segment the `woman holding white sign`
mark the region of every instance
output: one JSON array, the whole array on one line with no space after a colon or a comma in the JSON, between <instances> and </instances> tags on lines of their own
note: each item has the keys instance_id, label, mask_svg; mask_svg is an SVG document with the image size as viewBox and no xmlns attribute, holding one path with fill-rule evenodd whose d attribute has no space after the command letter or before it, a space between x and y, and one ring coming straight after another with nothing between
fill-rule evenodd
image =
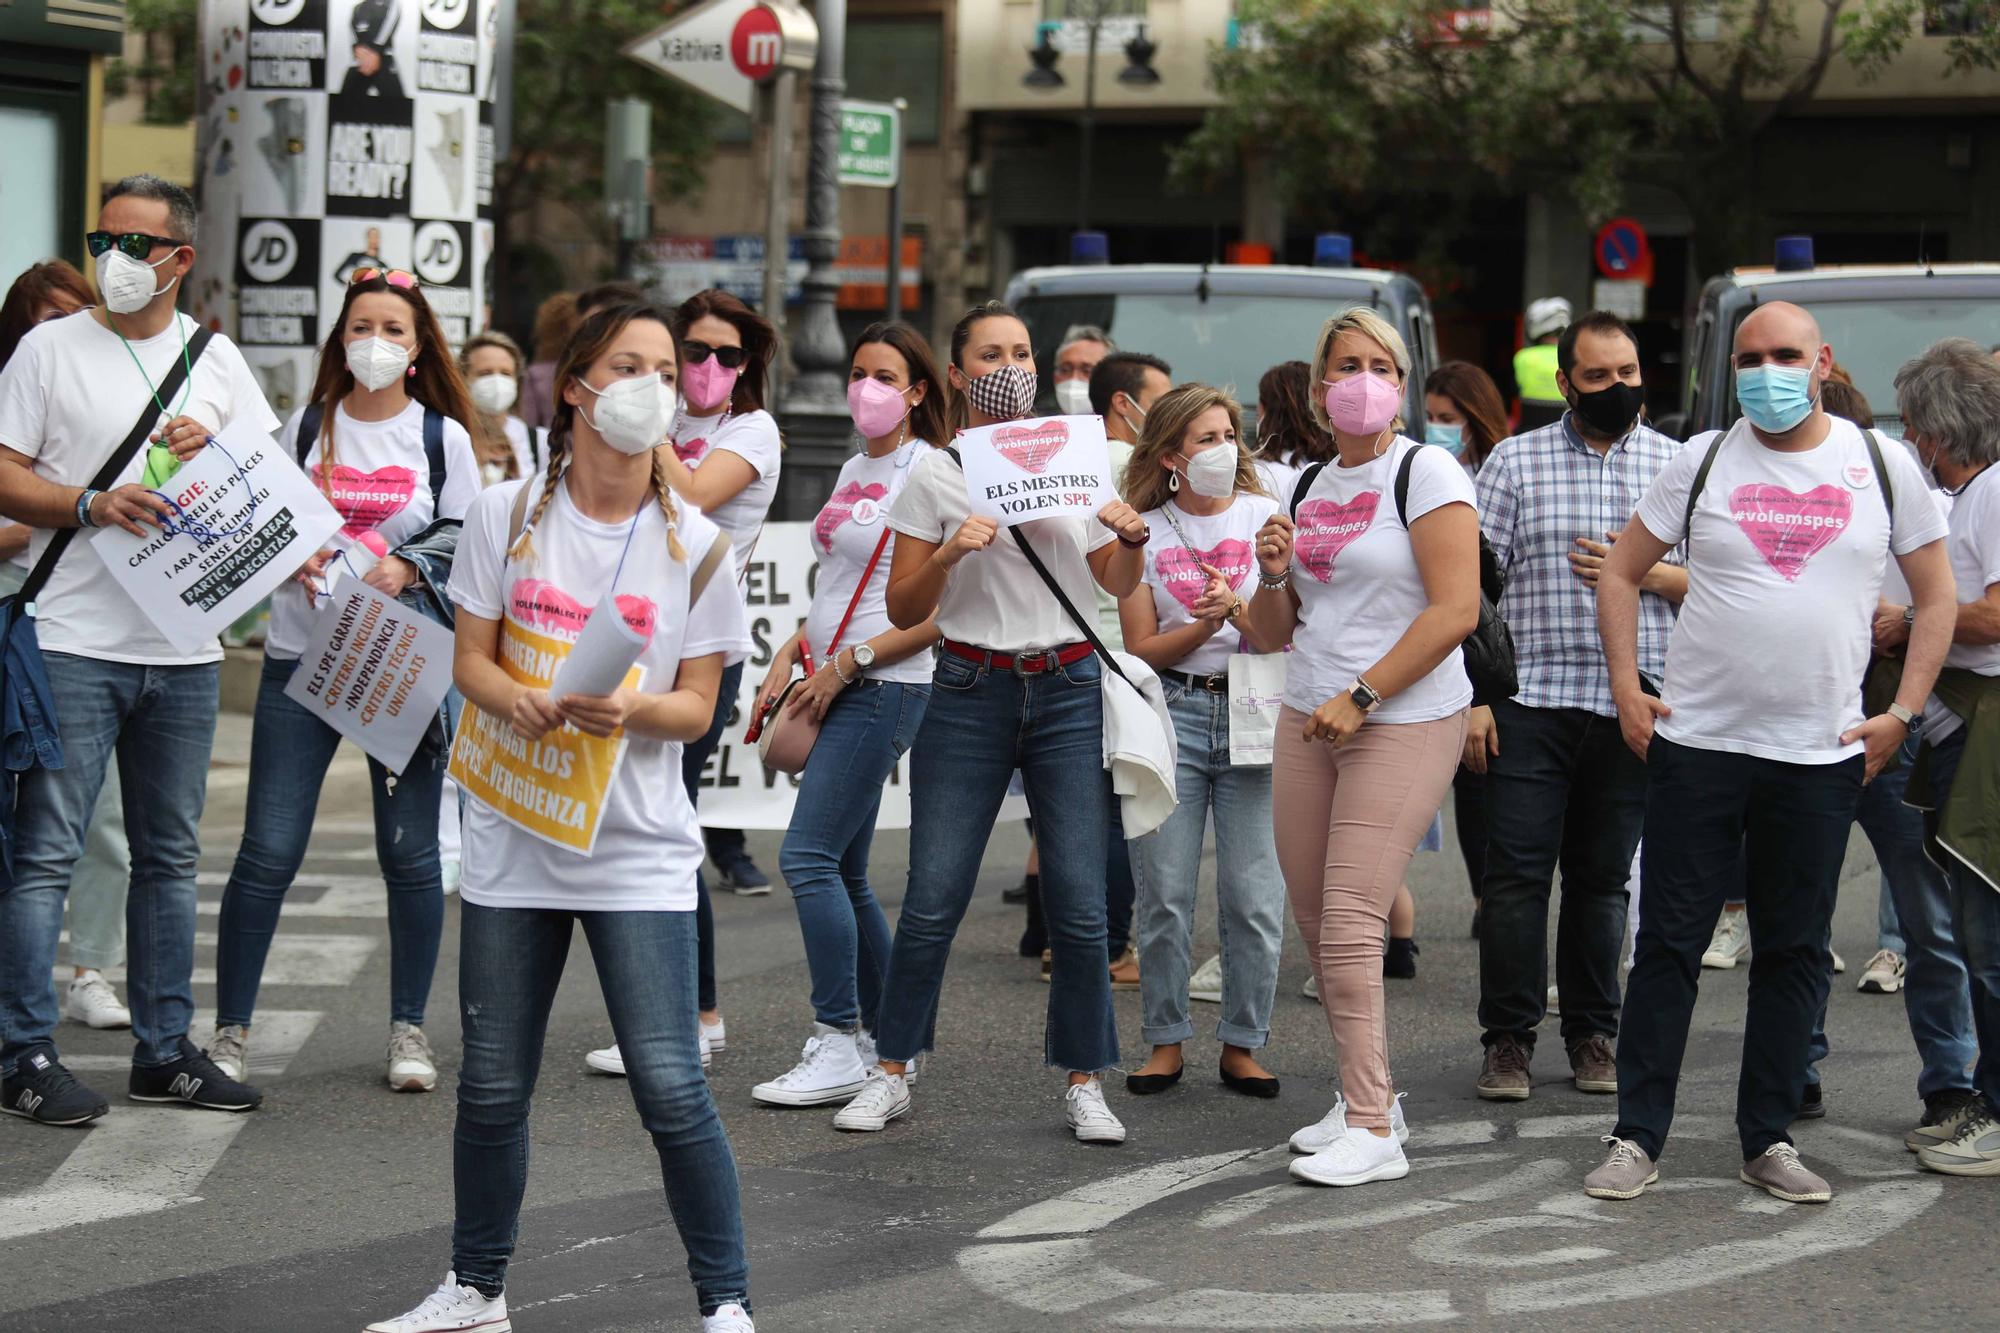
<instances>
[{"instance_id":1,"label":"woman holding white sign","mask_svg":"<svg viewBox=\"0 0 2000 1333\"><path fill-rule=\"evenodd\" d=\"M852 352L847 401L865 450L847 461L811 529L820 572L806 622L777 652L759 694L759 718L775 704L800 664L805 674L783 705L792 714L807 712L822 724L807 761L779 862L799 915L811 976L815 1029L794 1069L752 1089L753 1099L772 1105L807 1106L845 1100L861 1090L873 1053L882 978L890 957L891 932L867 878L868 861L883 789L922 722L930 692L937 624L928 618L913 629L895 628L885 603L894 534L887 517L919 454L950 437L944 388L927 345L916 329L897 321L865 328Z\"/></svg>"},{"instance_id":2,"label":"woman holding white sign","mask_svg":"<svg viewBox=\"0 0 2000 1333\"><path fill-rule=\"evenodd\" d=\"M1106 848L1113 798L1103 750L1102 668L1079 617L1094 607L1093 582L1120 598L1138 586L1148 530L1135 509L1114 500L1092 518L1063 514L1002 532L996 520L973 515L964 470L950 450L924 451L890 513L896 540L887 599L889 619L912 629L934 616L943 639L929 706L912 755L910 873L875 1032L880 1060L856 1098L834 1117L842 1130L878 1131L910 1108L907 1066L934 1041L933 1023L949 948L974 888L981 859L1014 769L1021 770L1038 839L1052 964L1044 1060L1068 1073L1067 1125L1081 1142L1122 1143L1126 1130L1105 1104L1098 1073L1119 1059L1106 958ZM1026 326L1013 311L995 301L971 310L953 329L950 383L963 396L962 421L977 428L1026 418L1037 396L1034 356Z\"/></svg>"},{"instance_id":3,"label":"woman holding white sign","mask_svg":"<svg viewBox=\"0 0 2000 1333\"><path fill-rule=\"evenodd\" d=\"M1240 440L1240 408L1229 395L1206 385L1188 384L1162 395L1150 409L1120 489L1150 528L1143 585L1120 602L1126 648L1159 672L1177 735L1177 807L1160 829L1131 843L1138 892L1138 938L1144 1038L1154 1047L1147 1063L1125 1079L1133 1094L1159 1093L1181 1080L1183 1044L1195 1035L1189 1012L1190 951L1204 830L1212 812L1215 827L1222 998L1220 1079L1246 1096L1276 1097L1280 1083L1259 1065L1254 1052L1267 1043L1283 938L1285 899L1272 836L1270 767L1231 762L1229 660L1233 654L1274 650L1248 622L1256 532L1282 503L1265 492L1258 468Z\"/></svg>"},{"instance_id":4,"label":"woman holding white sign","mask_svg":"<svg viewBox=\"0 0 2000 1333\"><path fill-rule=\"evenodd\" d=\"M678 354L665 311L627 303L599 309L583 322L560 365L546 474L486 490L469 513L451 585L457 613L456 679L468 703L453 766L467 792L459 990L465 1045L454 1140L455 1216L451 1270L440 1288L407 1315L368 1326L375 1333L424 1333L506 1326L505 1282L527 1180L529 1109L550 1014L575 929L583 927L642 1122L652 1137L707 1331L749 1333L748 1279L734 1154L701 1070L695 1021L695 877L704 846L678 770L679 748L707 731L726 657L744 650L748 635L725 533L675 501L656 448L674 414ZM604 696L553 695L547 684L596 615L617 616L639 645L627 684ZM592 822L588 840L570 840L567 810Z\"/></svg>"},{"instance_id":5,"label":"woman holding white sign","mask_svg":"<svg viewBox=\"0 0 2000 1333\"><path fill-rule=\"evenodd\" d=\"M411 273L365 266L355 269L326 342L308 403L289 418L278 439L320 487L345 523L332 545L274 593L254 723L244 834L222 902L218 931L216 1031L207 1052L222 1070L240 1079L246 1069L255 1002L284 899L305 856L323 781L342 737L326 721L285 692L313 633L316 601L341 577L355 575L387 598L412 600L424 594L418 559L377 555L462 519L482 483L466 425L475 411L442 330ZM446 756L445 728L436 721L399 775L371 756L369 762L378 861L388 890L391 972L386 1081L396 1091L429 1091L438 1077L423 1023L442 932L443 898L438 823ZM428 556L433 577L450 571L450 560Z\"/></svg>"}]
</instances>

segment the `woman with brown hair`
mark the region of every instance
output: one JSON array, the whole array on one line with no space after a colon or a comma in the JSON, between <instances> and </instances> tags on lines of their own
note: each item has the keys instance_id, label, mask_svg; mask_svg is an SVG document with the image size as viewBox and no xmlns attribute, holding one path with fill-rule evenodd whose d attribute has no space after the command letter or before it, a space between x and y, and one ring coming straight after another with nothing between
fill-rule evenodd
<instances>
[{"instance_id":1,"label":"woman with brown hair","mask_svg":"<svg viewBox=\"0 0 2000 1333\"><path fill-rule=\"evenodd\" d=\"M1474 475L1507 434L1507 420L1504 402L1496 385L1484 370L1468 362L1456 360L1442 363L1430 373L1425 383L1426 427L1423 441L1446 449L1458 458L1468 475Z\"/></svg>"},{"instance_id":2,"label":"woman with brown hair","mask_svg":"<svg viewBox=\"0 0 2000 1333\"><path fill-rule=\"evenodd\" d=\"M440 326L413 275L400 270L356 268L324 346L309 401L287 423L279 435L345 521L332 543L274 593L254 722L244 834L222 902L218 933L216 1032L207 1053L231 1078L243 1078L256 994L284 899L304 858L325 773L340 743L340 733L284 692L310 637L317 597L346 570L382 594L416 606L441 607L450 541L481 485L467 427L474 411ZM422 1027L442 930L443 901L438 823L448 744L447 727L438 719L400 775L369 759L378 860L388 891L392 976L386 1081L397 1091L427 1091L436 1085L436 1067Z\"/></svg>"},{"instance_id":3,"label":"woman with brown hair","mask_svg":"<svg viewBox=\"0 0 2000 1333\"><path fill-rule=\"evenodd\" d=\"M1268 490L1280 499L1289 498L1290 484L1305 467L1334 457L1333 438L1312 418L1309 364L1302 360L1292 360L1272 366L1258 381L1256 459L1260 476Z\"/></svg>"},{"instance_id":4,"label":"woman with brown hair","mask_svg":"<svg viewBox=\"0 0 2000 1333\"><path fill-rule=\"evenodd\" d=\"M532 476L542 469L546 430L528 424L520 417L520 392L525 369L521 347L503 332L490 329L471 338L460 352L460 366L477 413L472 434L485 485Z\"/></svg>"},{"instance_id":5,"label":"woman with brown hair","mask_svg":"<svg viewBox=\"0 0 2000 1333\"><path fill-rule=\"evenodd\" d=\"M562 290L544 299L536 309L531 338L533 356L524 373L521 416L528 425L545 430L551 425L555 408L553 385L557 361L580 322L576 293Z\"/></svg>"},{"instance_id":6,"label":"woman with brown hair","mask_svg":"<svg viewBox=\"0 0 2000 1333\"><path fill-rule=\"evenodd\" d=\"M96 298L87 282L73 266L60 259L52 259L32 265L17 277L0 306L0 369L4 369L23 337L38 324L74 313L96 303Z\"/></svg>"}]
</instances>

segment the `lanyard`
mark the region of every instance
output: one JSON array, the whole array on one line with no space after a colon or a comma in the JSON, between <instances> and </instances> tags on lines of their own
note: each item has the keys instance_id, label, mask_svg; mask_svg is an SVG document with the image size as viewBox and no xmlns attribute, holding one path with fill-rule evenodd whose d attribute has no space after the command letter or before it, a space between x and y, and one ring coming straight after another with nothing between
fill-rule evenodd
<instances>
[{"instance_id":1,"label":"lanyard","mask_svg":"<svg viewBox=\"0 0 2000 1333\"><path fill-rule=\"evenodd\" d=\"M181 335L185 373L181 395L174 408L170 411L158 396L157 388L125 336L113 324L112 329L116 333L136 368L141 375L163 417L170 419L180 414L180 410L185 404L192 387L192 374L185 325L181 323L181 316L176 312L174 319L176 327Z\"/></svg>"},{"instance_id":2,"label":"lanyard","mask_svg":"<svg viewBox=\"0 0 2000 1333\"><path fill-rule=\"evenodd\" d=\"M175 499L158 490L152 492L166 502L174 512L171 516L161 515L160 526L168 535L187 535L193 537L199 546L205 547L224 538L241 536L251 531L255 524L257 504L255 490L251 486L241 465L214 437L210 437L207 446L221 452L235 470L237 480L244 485L249 499L248 509L238 526L224 530L212 529L199 520L192 519Z\"/></svg>"}]
</instances>

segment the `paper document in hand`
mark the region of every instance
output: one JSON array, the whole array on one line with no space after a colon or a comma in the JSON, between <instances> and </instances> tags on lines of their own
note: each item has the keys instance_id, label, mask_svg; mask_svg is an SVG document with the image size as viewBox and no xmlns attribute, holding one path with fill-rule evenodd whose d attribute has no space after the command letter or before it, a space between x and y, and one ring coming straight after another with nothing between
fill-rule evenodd
<instances>
[{"instance_id":1,"label":"paper document in hand","mask_svg":"<svg viewBox=\"0 0 2000 1333\"><path fill-rule=\"evenodd\" d=\"M424 738L452 684L453 631L343 572L316 617L299 665L283 692L392 771L401 774Z\"/></svg>"},{"instance_id":2,"label":"paper document in hand","mask_svg":"<svg viewBox=\"0 0 2000 1333\"><path fill-rule=\"evenodd\" d=\"M954 441L963 461L971 513L999 520L1005 526L1061 515L1093 516L1117 495L1102 418L1092 414L1036 418L962 431Z\"/></svg>"},{"instance_id":3,"label":"paper document in hand","mask_svg":"<svg viewBox=\"0 0 2000 1333\"><path fill-rule=\"evenodd\" d=\"M648 644L650 638L633 630L608 592L590 615L566 657L558 667L549 688L550 697L558 702L568 696L601 697L615 692Z\"/></svg>"}]
</instances>

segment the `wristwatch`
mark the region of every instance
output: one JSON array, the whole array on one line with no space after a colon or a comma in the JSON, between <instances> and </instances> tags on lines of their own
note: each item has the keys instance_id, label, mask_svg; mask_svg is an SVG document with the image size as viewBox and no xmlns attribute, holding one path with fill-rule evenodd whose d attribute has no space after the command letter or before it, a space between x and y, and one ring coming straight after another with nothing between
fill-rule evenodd
<instances>
[{"instance_id":1,"label":"wristwatch","mask_svg":"<svg viewBox=\"0 0 2000 1333\"><path fill-rule=\"evenodd\" d=\"M1382 696L1363 679L1358 678L1349 691L1349 697L1358 709L1365 714L1373 711L1382 703Z\"/></svg>"},{"instance_id":2,"label":"wristwatch","mask_svg":"<svg viewBox=\"0 0 2000 1333\"><path fill-rule=\"evenodd\" d=\"M1902 620L1906 630L1913 626L1915 617L1915 609L1914 605L1906 605L1903 610Z\"/></svg>"},{"instance_id":3,"label":"wristwatch","mask_svg":"<svg viewBox=\"0 0 2000 1333\"><path fill-rule=\"evenodd\" d=\"M872 668L876 660L876 654L872 646L864 642L854 647L850 650L857 672L864 672Z\"/></svg>"},{"instance_id":4,"label":"wristwatch","mask_svg":"<svg viewBox=\"0 0 2000 1333\"><path fill-rule=\"evenodd\" d=\"M1910 734L1915 736L1921 729L1924 722L1924 714L1920 712L1914 713L1897 702L1892 702L1885 711L1890 716L1903 723Z\"/></svg>"}]
</instances>

